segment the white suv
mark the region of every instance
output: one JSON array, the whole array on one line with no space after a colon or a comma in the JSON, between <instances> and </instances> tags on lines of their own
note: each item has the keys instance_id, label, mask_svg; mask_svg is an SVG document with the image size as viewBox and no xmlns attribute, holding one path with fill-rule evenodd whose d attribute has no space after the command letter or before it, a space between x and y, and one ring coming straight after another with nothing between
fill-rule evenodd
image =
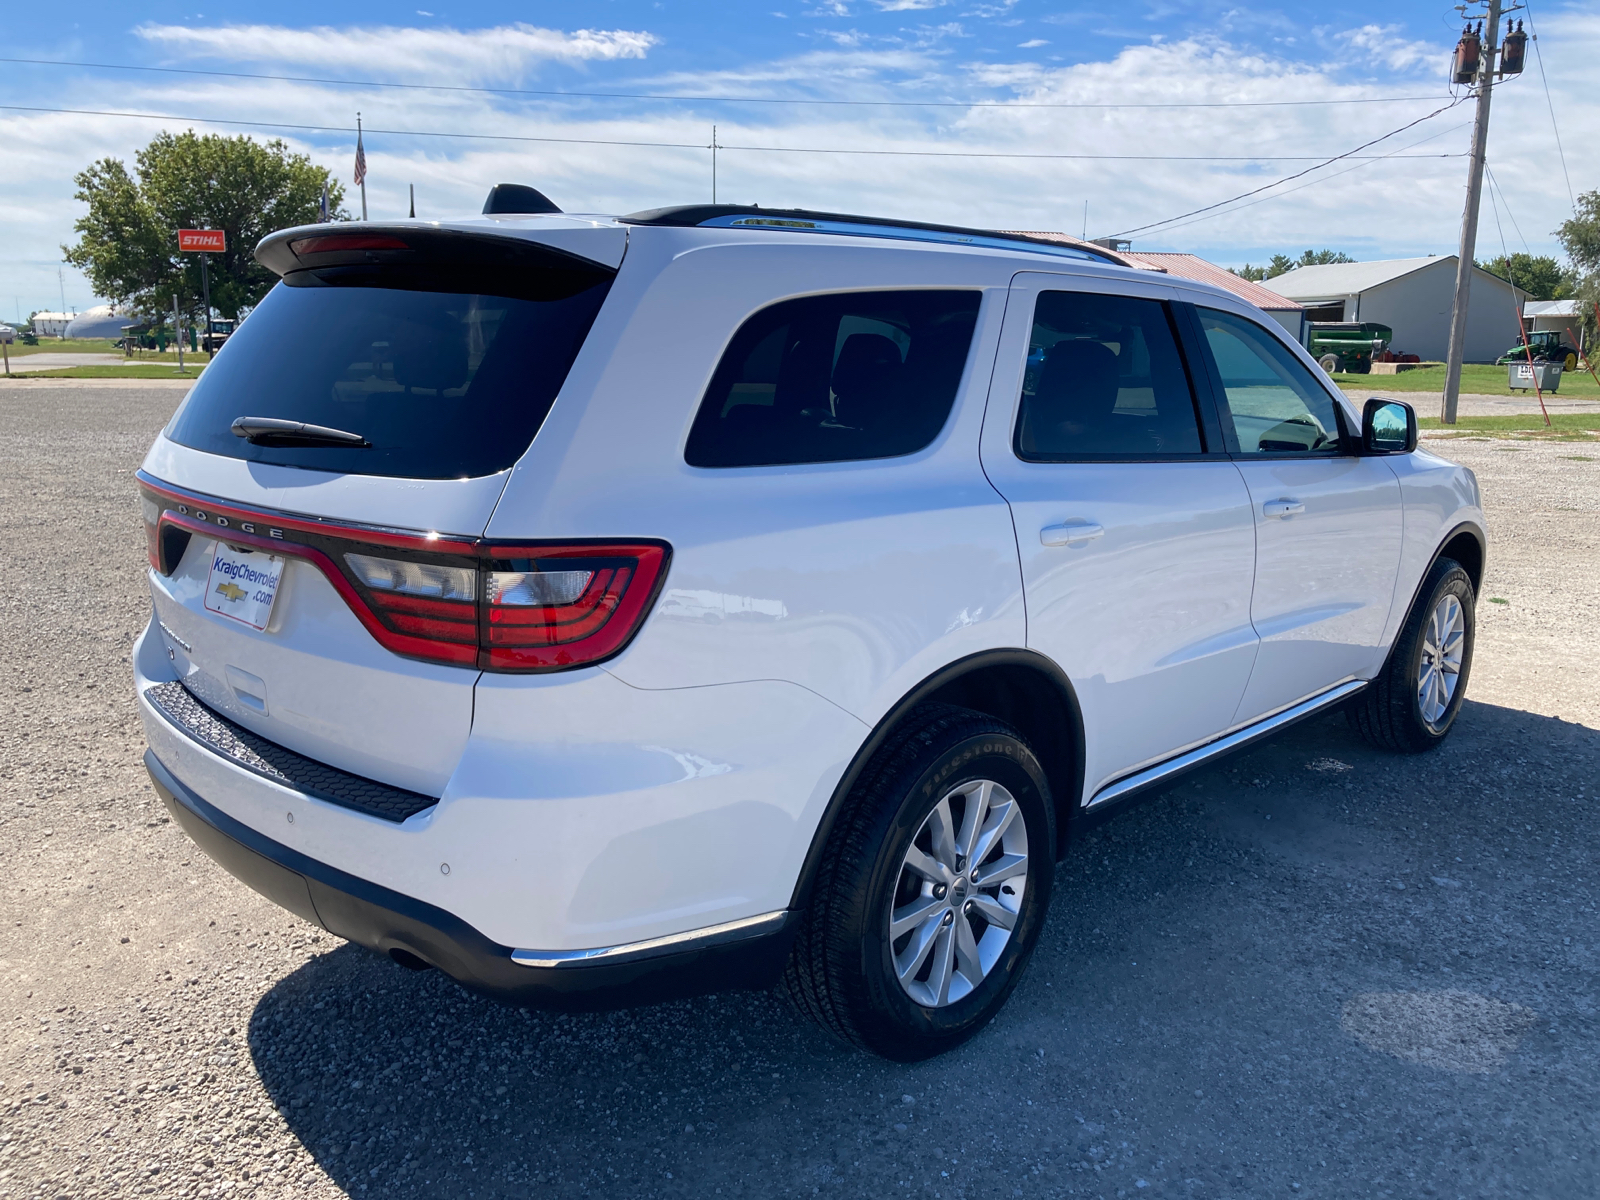
<instances>
[{"instance_id":1,"label":"white suv","mask_svg":"<svg viewBox=\"0 0 1600 1200\"><path fill-rule=\"evenodd\" d=\"M1375 399L1358 413L1272 320L1221 289L1126 266L1098 247L855 217L722 206L591 218L503 200L475 219L294 228L263 240L256 257L283 278L209 367L151 449L139 475L155 612L135 656L149 771L178 821L211 856L273 900L345 938L526 1004L600 1006L780 981L802 1010L853 1043L906 1060L954 1046L993 1016L1021 975L1048 909L1054 864L1077 830L1123 800L1312 713L1343 704L1362 733L1399 751L1429 750L1447 736L1464 696L1485 546L1473 474L1418 449L1409 407Z\"/></svg>"}]
</instances>

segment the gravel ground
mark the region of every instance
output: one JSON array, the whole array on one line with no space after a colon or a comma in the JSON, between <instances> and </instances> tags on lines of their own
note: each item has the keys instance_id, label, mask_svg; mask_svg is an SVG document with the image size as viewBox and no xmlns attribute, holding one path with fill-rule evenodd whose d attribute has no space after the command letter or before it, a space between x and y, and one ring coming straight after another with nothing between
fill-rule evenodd
<instances>
[{"instance_id":1,"label":"gravel ground","mask_svg":"<svg viewBox=\"0 0 1600 1200\"><path fill-rule=\"evenodd\" d=\"M148 607L131 473L179 394L158 388L0 386L0 547L8 582L0 598L0 1197L191 1196L521 1197L530 1195L1143 1196L1580 1196L1600 1193L1597 860L1600 700L1586 643L1600 616L1600 463L1580 445L1453 440L1445 449L1480 472L1494 530L1485 596L1471 697L1451 743L1425 760L1368 751L1335 715L1204 772L1083 837L1060 868L1054 911L1031 972L997 1022L957 1053L912 1068L883 1063L832 1044L767 995L728 995L612 1015L528 1014L468 995L436 973L411 974L276 910L199 855L167 819L144 775L126 662Z\"/></svg>"}]
</instances>

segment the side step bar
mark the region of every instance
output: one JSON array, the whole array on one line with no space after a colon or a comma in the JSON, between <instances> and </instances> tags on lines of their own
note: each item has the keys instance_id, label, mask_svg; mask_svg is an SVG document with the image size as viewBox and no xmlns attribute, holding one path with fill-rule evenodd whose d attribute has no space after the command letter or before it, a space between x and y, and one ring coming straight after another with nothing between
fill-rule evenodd
<instances>
[{"instance_id":1,"label":"side step bar","mask_svg":"<svg viewBox=\"0 0 1600 1200\"><path fill-rule=\"evenodd\" d=\"M1366 688L1366 681L1352 680L1218 739L1104 786L1085 803L1084 808L1090 809L1164 783L1217 757L1246 746L1350 697Z\"/></svg>"}]
</instances>

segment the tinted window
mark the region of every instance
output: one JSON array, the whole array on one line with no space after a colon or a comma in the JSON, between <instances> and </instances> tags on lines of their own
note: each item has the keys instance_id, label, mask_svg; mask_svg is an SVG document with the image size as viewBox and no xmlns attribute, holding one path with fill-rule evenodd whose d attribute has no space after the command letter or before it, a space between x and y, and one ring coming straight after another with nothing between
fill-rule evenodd
<instances>
[{"instance_id":1,"label":"tinted window","mask_svg":"<svg viewBox=\"0 0 1600 1200\"><path fill-rule=\"evenodd\" d=\"M383 272L335 273L293 272L239 325L170 423L166 435L184 445L219 455L311 469L413 478L456 478L489 474L509 467L528 449L576 357L610 284L607 276L564 277L542 295L521 279L518 299L485 292L493 281L479 276L396 275L389 287ZM281 418L360 433L371 448L256 445L234 435L229 426L240 416Z\"/></svg>"},{"instance_id":2,"label":"tinted window","mask_svg":"<svg viewBox=\"0 0 1600 1200\"><path fill-rule=\"evenodd\" d=\"M911 453L932 443L948 417L962 376L980 302L977 291L856 292L781 302L756 314L741 327L721 361L695 419L686 450L688 464L703 467L755 466L882 458Z\"/></svg>"},{"instance_id":3,"label":"tinted window","mask_svg":"<svg viewBox=\"0 0 1600 1200\"><path fill-rule=\"evenodd\" d=\"M1153 300L1070 292L1042 292L1036 304L1016 438L1017 453L1025 459L1051 461L1113 457L1153 457L1201 453L1202 445L1193 396L1165 305Z\"/></svg>"},{"instance_id":4,"label":"tinted window","mask_svg":"<svg viewBox=\"0 0 1600 1200\"><path fill-rule=\"evenodd\" d=\"M1202 307L1197 310L1222 387L1241 453L1337 452L1341 431L1334 400L1316 382L1310 371L1270 332L1246 318Z\"/></svg>"}]
</instances>

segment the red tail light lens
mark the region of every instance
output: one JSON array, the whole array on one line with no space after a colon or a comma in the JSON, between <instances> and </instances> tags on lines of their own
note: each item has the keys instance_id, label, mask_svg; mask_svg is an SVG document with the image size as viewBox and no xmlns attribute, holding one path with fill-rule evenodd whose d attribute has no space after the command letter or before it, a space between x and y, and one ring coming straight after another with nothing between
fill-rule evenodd
<instances>
[{"instance_id":1,"label":"red tail light lens","mask_svg":"<svg viewBox=\"0 0 1600 1200\"><path fill-rule=\"evenodd\" d=\"M640 625L662 577L667 549L654 543L558 547L490 546L484 590L484 648L479 663L485 670L520 671L558 669L609 657L623 647Z\"/></svg>"}]
</instances>

